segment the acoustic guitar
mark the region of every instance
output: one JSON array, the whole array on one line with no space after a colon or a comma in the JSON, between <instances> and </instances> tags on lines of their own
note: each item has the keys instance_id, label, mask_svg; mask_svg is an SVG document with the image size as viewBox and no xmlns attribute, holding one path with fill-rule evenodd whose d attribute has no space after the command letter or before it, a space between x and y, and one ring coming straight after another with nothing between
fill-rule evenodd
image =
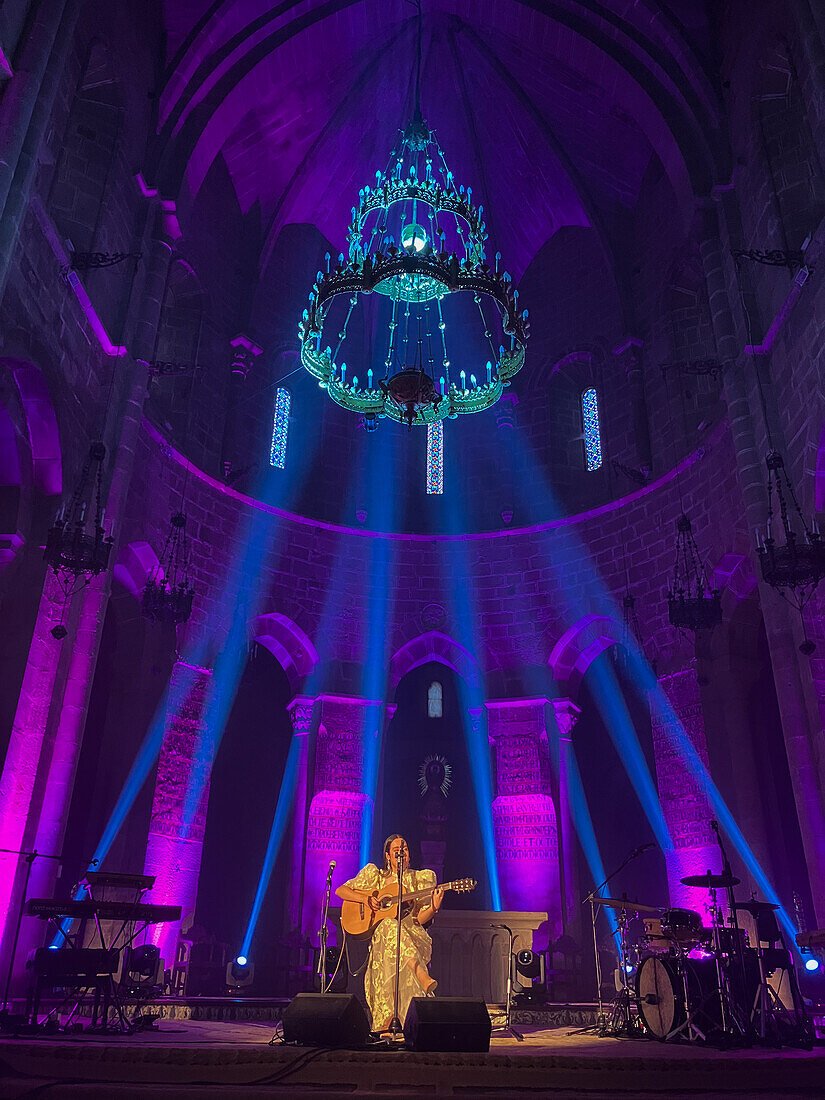
<instances>
[{"instance_id":1,"label":"acoustic guitar","mask_svg":"<svg viewBox=\"0 0 825 1100\"><path fill-rule=\"evenodd\" d=\"M341 911L341 924L345 932L352 937L365 937L373 932L378 923L388 918L396 919L399 903L397 883L392 882L380 890L373 891L372 895L364 894L363 900L359 901L342 900ZM437 886L415 892L403 893L400 900L402 908L402 919L411 909L414 901L432 896ZM445 891L467 892L476 888L477 882L469 877L438 885ZM368 905L368 896L377 897L379 908L375 911Z\"/></svg>"}]
</instances>

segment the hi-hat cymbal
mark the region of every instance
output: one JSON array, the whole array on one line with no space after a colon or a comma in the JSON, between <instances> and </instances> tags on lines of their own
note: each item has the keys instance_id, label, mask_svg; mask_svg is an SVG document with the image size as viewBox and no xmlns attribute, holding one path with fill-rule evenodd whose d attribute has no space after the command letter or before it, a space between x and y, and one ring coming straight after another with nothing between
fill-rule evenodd
<instances>
[{"instance_id":1,"label":"hi-hat cymbal","mask_svg":"<svg viewBox=\"0 0 825 1100\"><path fill-rule=\"evenodd\" d=\"M654 907L646 905L627 899L618 899L596 896L592 899L597 904L616 909L624 909L628 911L642 913L661 913L664 907Z\"/></svg>"},{"instance_id":2,"label":"hi-hat cymbal","mask_svg":"<svg viewBox=\"0 0 825 1100\"><path fill-rule=\"evenodd\" d=\"M765 902L753 899L743 902L734 902L734 908L747 911L756 917L760 912L773 911L780 909L778 904Z\"/></svg>"},{"instance_id":3,"label":"hi-hat cymbal","mask_svg":"<svg viewBox=\"0 0 825 1100\"><path fill-rule=\"evenodd\" d=\"M680 880L682 884L691 887L703 888L707 889L714 888L725 888L735 886L740 884L740 880L734 876L723 873L715 874L711 873L707 873L703 875L693 875L684 877Z\"/></svg>"}]
</instances>

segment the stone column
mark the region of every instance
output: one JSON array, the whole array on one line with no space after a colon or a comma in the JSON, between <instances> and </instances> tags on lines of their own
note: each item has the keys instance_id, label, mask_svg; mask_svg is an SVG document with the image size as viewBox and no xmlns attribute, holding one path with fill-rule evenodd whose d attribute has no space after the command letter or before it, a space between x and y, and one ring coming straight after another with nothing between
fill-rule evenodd
<instances>
[{"instance_id":1,"label":"stone column","mask_svg":"<svg viewBox=\"0 0 825 1100\"><path fill-rule=\"evenodd\" d=\"M663 814L674 845L673 851L664 853L671 905L701 910L707 896L706 891L683 886L680 880L685 876L721 870L720 854L710 824L712 814L706 798L682 757L675 742L676 727L673 721L669 722L657 707L652 707L652 729L658 791ZM659 677L659 684L704 765L708 769L708 755L700 693L695 664L692 660L687 667Z\"/></svg>"},{"instance_id":2,"label":"stone column","mask_svg":"<svg viewBox=\"0 0 825 1100\"><path fill-rule=\"evenodd\" d=\"M560 935L562 928L562 900L556 807L553 798L546 709L551 702L543 697L487 702L488 730L495 749L497 792L492 805L496 852L499 870L502 906L505 910L528 911L547 911L553 938ZM558 733L552 721L549 734L555 739ZM559 748L555 743L552 751L556 756Z\"/></svg>"},{"instance_id":3,"label":"stone column","mask_svg":"<svg viewBox=\"0 0 825 1100\"><path fill-rule=\"evenodd\" d=\"M0 783L0 847L19 849L23 844L35 846L44 852L58 854L62 846L109 595L117 548L116 542L108 569L73 597L67 622L68 636L60 643L50 633L61 617L64 594L50 572L45 580L23 682ZM145 277L135 324L135 359L121 406L113 400L105 433L107 440L114 440L110 481L106 498L107 512L116 540L121 530L141 421L147 381L146 364L138 356L143 345L140 336L154 330L171 252L166 239L155 239L147 257ZM0 919L3 939L0 960L9 948L9 910L19 869L13 857L3 857L8 861L0 864ZM49 897L54 891L58 862L42 860L35 863L29 888ZM36 939L35 932L28 928L21 938L21 953L29 934Z\"/></svg>"},{"instance_id":4,"label":"stone column","mask_svg":"<svg viewBox=\"0 0 825 1100\"><path fill-rule=\"evenodd\" d=\"M328 868L331 861L336 860L333 888L355 875L360 867L362 825L368 803L371 810L372 800L363 792L364 772L364 736L371 708L379 707L377 702L350 696L320 695L317 701L319 706L312 794L308 813L302 908L302 933L315 941Z\"/></svg>"},{"instance_id":5,"label":"stone column","mask_svg":"<svg viewBox=\"0 0 825 1100\"><path fill-rule=\"evenodd\" d=\"M575 834L569 788L570 756L572 749L572 731L581 713L580 709L567 698L553 699L553 707L558 733L558 752L556 761L558 794L558 814L557 829L559 837L562 889L562 923L564 932L568 932L570 928L579 926L581 909L576 887Z\"/></svg>"},{"instance_id":6,"label":"stone column","mask_svg":"<svg viewBox=\"0 0 825 1100\"><path fill-rule=\"evenodd\" d=\"M822 799L825 782L825 736L821 723L810 717L789 609L763 581L759 583L759 592L782 723L784 739L816 915L819 925L825 924L825 806ZM742 351L731 308L717 209L706 209L700 246L719 358L732 364L725 371L724 392L748 527L752 531L764 525L767 509L764 456L760 455L751 407L758 407L751 399L747 380L754 368Z\"/></svg>"},{"instance_id":7,"label":"stone column","mask_svg":"<svg viewBox=\"0 0 825 1100\"><path fill-rule=\"evenodd\" d=\"M179 931L191 925L195 910L208 803L211 757L204 751L205 719L213 671L178 660L173 669L170 684L170 700L175 700L166 716L164 733L158 761L144 869L144 874L156 876L156 884L146 899L154 903L180 905L183 911L180 921L151 925L150 939L160 946L162 956L170 966L174 960ZM193 780L202 785L200 802L188 828L183 816L187 789Z\"/></svg>"},{"instance_id":8,"label":"stone column","mask_svg":"<svg viewBox=\"0 0 825 1100\"><path fill-rule=\"evenodd\" d=\"M262 353L262 349L244 334L239 334L229 342L232 349L232 358L226 396L226 409L222 447L222 458L221 463L224 479L230 482L233 471L238 466L237 443L237 415L238 405L249 371Z\"/></svg>"},{"instance_id":9,"label":"stone column","mask_svg":"<svg viewBox=\"0 0 825 1100\"><path fill-rule=\"evenodd\" d=\"M309 744L314 704L314 699L306 696L296 696L288 706L294 737L300 740L298 766L291 828L292 844L288 885L286 892L287 931L300 928L302 889L306 851L308 803L308 780Z\"/></svg>"},{"instance_id":10,"label":"stone column","mask_svg":"<svg viewBox=\"0 0 825 1100\"><path fill-rule=\"evenodd\" d=\"M648 415L645 392L642 355L643 341L635 337L627 337L620 345L613 349L613 353L624 370L628 382L633 421L636 460L640 470L652 471L652 453Z\"/></svg>"},{"instance_id":11,"label":"stone column","mask_svg":"<svg viewBox=\"0 0 825 1100\"><path fill-rule=\"evenodd\" d=\"M10 268L15 255L15 245L29 201L37 167L37 157L52 116L55 97L74 38L74 28L81 5L74 0L46 0L37 4L15 62L13 75L3 89L0 104L0 264L0 300L3 296Z\"/></svg>"}]
</instances>

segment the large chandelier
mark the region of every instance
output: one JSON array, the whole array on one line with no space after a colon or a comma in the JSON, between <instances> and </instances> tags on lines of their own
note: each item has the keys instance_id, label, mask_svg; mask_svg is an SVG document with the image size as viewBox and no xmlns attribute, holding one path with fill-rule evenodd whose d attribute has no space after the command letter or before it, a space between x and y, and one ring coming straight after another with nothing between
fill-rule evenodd
<instances>
[{"instance_id":1,"label":"large chandelier","mask_svg":"<svg viewBox=\"0 0 825 1100\"><path fill-rule=\"evenodd\" d=\"M184 512L180 511L172 515L169 532L157 565L147 582L141 600L141 609L144 616L157 622L170 623L176 625L187 621L191 615L194 591L188 572L189 561L188 546L185 529L186 519Z\"/></svg>"},{"instance_id":2,"label":"large chandelier","mask_svg":"<svg viewBox=\"0 0 825 1100\"><path fill-rule=\"evenodd\" d=\"M489 261L483 206L473 206L471 188L456 183L437 140L417 107L384 171L376 171L375 182L360 189L348 231L348 250L334 264L327 253L325 270L319 270L299 327L302 364L338 404L362 415L366 429L374 429L376 420L388 416L411 427L482 411L494 404L523 365L529 329L527 310L519 310L518 293L497 252Z\"/></svg>"}]
</instances>

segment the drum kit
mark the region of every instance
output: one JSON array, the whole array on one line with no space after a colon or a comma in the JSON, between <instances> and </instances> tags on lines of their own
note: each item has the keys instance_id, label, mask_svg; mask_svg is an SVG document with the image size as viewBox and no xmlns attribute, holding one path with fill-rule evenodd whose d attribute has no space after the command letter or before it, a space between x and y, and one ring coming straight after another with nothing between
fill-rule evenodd
<instances>
[{"instance_id":1,"label":"drum kit","mask_svg":"<svg viewBox=\"0 0 825 1100\"><path fill-rule=\"evenodd\" d=\"M674 1041L705 1042L723 1046L761 1044L810 1046L813 1033L796 980L792 960L775 917L776 904L755 900L736 902L732 889L741 881L731 875L729 864L721 874L690 875L680 880L685 886L708 890L708 926L696 910L643 905L625 898L593 897L594 904L615 910L618 917L619 965L616 996L608 1016L601 1014L600 1034ZM717 892L728 892L728 917L725 923ZM740 927L738 915L747 913L750 930Z\"/></svg>"}]
</instances>

